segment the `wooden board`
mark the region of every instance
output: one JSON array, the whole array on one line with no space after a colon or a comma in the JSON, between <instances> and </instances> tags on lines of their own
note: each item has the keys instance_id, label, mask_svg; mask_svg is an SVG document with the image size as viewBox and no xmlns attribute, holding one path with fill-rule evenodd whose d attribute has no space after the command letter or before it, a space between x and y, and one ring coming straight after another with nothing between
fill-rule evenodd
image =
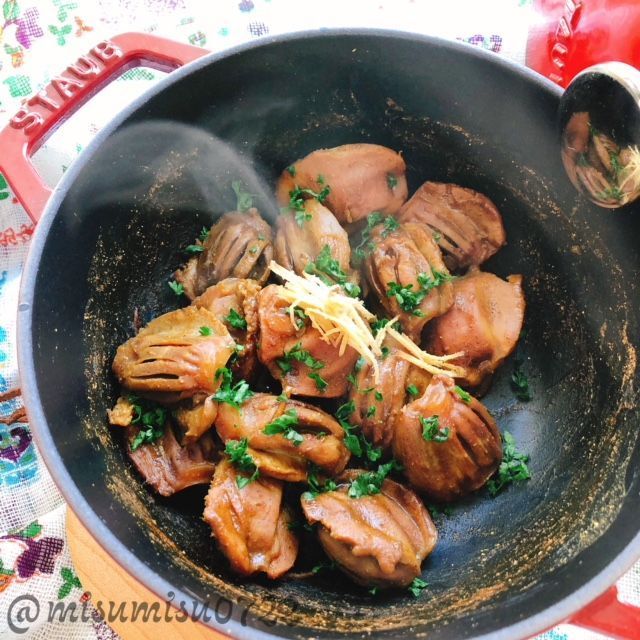
<instances>
[{"instance_id":1,"label":"wooden board","mask_svg":"<svg viewBox=\"0 0 640 640\"><path fill-rule=\"evenodd\" d=\"M131 602L160 603L161 618L166 606L165 602L142 585L124 570L107 552L103 550L81 523L75 514L68 507L66 525L69 550L78 576L85 590L91 592L92 600L105 602L114 601L116 608L120 602L125 603L125 610L131 612ZM109 624L124 640L156 640L160 639L183 640L228 640L229 636L215 631L198 622L190 620L179 622L173 620L156 622L151 615L146 623L139 619L135 622L116 621Z\"/></svg>"}]
</instances>

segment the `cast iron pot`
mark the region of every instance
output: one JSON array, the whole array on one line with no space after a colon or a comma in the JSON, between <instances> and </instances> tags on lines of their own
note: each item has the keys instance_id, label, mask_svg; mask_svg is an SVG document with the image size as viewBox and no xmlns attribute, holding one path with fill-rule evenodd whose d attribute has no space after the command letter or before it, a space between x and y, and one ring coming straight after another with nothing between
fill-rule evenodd
<instances>
[{"instance_id":1,"label":"cast iron pot","mask_svg":"<svg viewBox=\"0 0 640 640\"><path fill-rule=\"evenodd\" d=\"M467 638L521 638L566 619L606 590L640 555L640 463L636 352L639 342L640 204L612 213L593 207L573 190L561 166L555 128L560 89L532 72L469 46L401 33L359 30L306 33L264 40L217 55L141 34L128 34L100 44L46 89L50 100L31 99L1 135L3 172L34 218L45 208L25 266L19 309L19 357L23 392L39 449L67 501L102 546L137 579L163 598L219 604L220 615L209 623L238 638L294 637ZM437 520L441 542L423 568L429 587L418 600L403 592L370 594L332 573L305 581L241 580L230 572L200 517L205 488L161 500L145 488L127 460L118 434L108 427L104 415L117 394L109 365L117 345L132 333L135 309L144 321L179 304L165 283L184 258L183 247L228 206L219 184L243 170L218 138L263 169L265 184L272 185L281 169L313 149L364 140L403 151L411 192L425 179L457 183L486 193L503 213L509 243L486 268L501 275L523 273L527 300L526 331L517 352L530 379L534 399L518 403L509 388L512 361L500 369L485 403L531 458L532 479L492 499L483 492L455 506L451 516ZM118 115L70 168L50 198L27 160L49 129L115 72L140 61L167 68L189 61ZM609 631L633 634L639 628L630 608L618 604ZM593 608L581 621L598 624Z\"/></svg>"}]
</instances>

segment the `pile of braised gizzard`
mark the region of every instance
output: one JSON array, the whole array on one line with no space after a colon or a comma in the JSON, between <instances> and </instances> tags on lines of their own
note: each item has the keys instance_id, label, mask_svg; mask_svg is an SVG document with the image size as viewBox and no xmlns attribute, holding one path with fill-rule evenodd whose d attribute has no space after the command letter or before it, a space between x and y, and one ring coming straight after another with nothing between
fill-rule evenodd
<instances>
[{"instance_id":1,"label":"pile of braised gizzard","mask_svg":"<svg viewBox=\"0 0 640 640\"><path fill-rule=\"evenodd\" d=\"M405 587L420 592L421 564L436 545L437 532L425 504L453 502L488 483L493 494L509 481L527 479L526 457L516 451L511 438L503 439L490 413L467 389L483 394L494 371L514 349L522 327L525 305L520 275L502 279L478 268L506 242L502 218L486 196L458 185L425 182L409 200L404 161L398 152L374 144L352 144L313 152L284 169L276 189L281 212L272 230L237 182L238 210L225 213L187 249L192 255L169 284L175 292L192 303L156 318L118 348L112 366L123 393L109 414L110 424L126 427L127 453L146 483L165 497L196 484L210 484L203 517L233 570L246 576L261 571L271 578L283 577L297 562L300 528L312 529L332 564L368 588ZM371 311L370 334L389 330L373 363L356 350L357 340L335 340L318 330L303 306L292 308L284 293L284 283L271 271L274 264L334 290ZM431 367L404 348L408 343L452 366L449 370ZM281 395L258 391L273 388L280 381Z\"/></svg>"}]
</instances>

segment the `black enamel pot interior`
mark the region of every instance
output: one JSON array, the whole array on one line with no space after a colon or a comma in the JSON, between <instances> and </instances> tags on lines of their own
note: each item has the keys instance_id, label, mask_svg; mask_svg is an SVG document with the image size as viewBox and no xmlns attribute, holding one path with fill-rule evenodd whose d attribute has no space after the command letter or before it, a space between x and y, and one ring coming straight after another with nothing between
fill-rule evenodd
<instances>
[{"instance_id":1,"label":"black enamel pot interior","mask_svg":"<svg viewBox=\"0 0 640 640\"><path fill-rule=\"evenodd\" d=\"M23 389L40 450L69 503L101 544L138 579L162 597L240 602L222 631L238 637L347 637L428 638L525 637L561 621L604 590L639 556L640 462L636 356L639 339L640 204L615 212L600 210L577 195L561 167L555 124L560 90L535 74L465 45L399 33L368 31L328 32L284 36L206 57L170 75L113 122L64 176L35 235L22 285L19 338ZM211 135L222 139L260 170L269 190L283 167L314 149L359 141L380 143L404 152L411 192L426 179L458 183L489 195L503 213L509 243L485 268L501 275L523 273L527 300L526 331L517 353L530 377L533 400L519 403L509 388L512 360L498 372L485 403L531 458L532 479L492 499L484 491L455 506L451 515L437 519L441 542L423 568L429 587L418 600L403 591L373 596L332 572L302 581L242 580L230 572L201 517L204 487L170 499L158 498L141 483L104 416L117 394L109 366L117 345L132 333L134 309L146 320L179 304L166 283L184 258L182 248L229 206L221 185L242 171ZM304 545L312 555L317 543L307 538ZM270 210L262 191L262 209Z\"/></svg>"}]
</instances>

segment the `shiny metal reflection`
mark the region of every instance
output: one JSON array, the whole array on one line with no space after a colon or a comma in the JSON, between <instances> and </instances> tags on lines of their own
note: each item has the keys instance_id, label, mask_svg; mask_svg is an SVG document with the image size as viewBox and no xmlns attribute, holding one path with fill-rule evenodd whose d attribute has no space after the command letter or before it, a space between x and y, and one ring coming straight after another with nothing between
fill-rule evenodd
<instances>
[{"instance_id":1,"label":"shiny metal reflection","mask_svg":"<svg viewBox=\"0 0 640 640\"><path fill-rule=\"evenodd\" d=\"M640 71L626 64L618 62L608 62L588 68L576 76L562 96L559 112L559 120L562 162L573 185L594 203L604 208L618 208L632 202L640 196Z\"/></svg>"}]
</instances>

